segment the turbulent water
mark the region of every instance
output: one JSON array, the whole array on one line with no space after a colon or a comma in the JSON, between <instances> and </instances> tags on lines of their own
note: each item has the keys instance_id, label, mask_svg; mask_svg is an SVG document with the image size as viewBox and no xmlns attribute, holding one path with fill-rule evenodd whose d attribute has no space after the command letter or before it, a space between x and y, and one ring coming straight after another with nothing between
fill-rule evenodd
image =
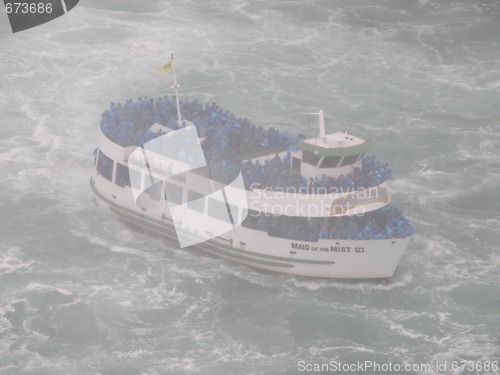
<instances>
[{"instance_id":1,"label":"turbulent water","mask_svg":"<svg viewBox=\"0 0 500 375\"><path fill-rule=\"evenodd\" d=\"M391 373L412 374L495 374L477 366L500 358L500 215L500 2L492 1L383 0L289 1L184 1L83 0L69 15L28 31L11 34L5 13L1 14L0 106L1 112L0 157L0 374L291 374L306 373L305 365L324 364L376 361L380 364L430 364L433 368ZM376 140L376 155L393 167L393 200L410 217L417 230L392 280L385 282L352 282L310 279L263 272L196 251L182 250L168 240L134 231L94 204L89 182L100 115L112 101L171 93L171 74L153 69L167 61L172 50L176 53L176 69L183 97L214 102L255 124L314 134L308 113L324 109L329 132L344 130ZM464 371L450 368L455 361L471 361ZM352 374L383 373L354 368ZM447 363L447 370L435 368L436 363Z\"/></svg>"}]
</instances>

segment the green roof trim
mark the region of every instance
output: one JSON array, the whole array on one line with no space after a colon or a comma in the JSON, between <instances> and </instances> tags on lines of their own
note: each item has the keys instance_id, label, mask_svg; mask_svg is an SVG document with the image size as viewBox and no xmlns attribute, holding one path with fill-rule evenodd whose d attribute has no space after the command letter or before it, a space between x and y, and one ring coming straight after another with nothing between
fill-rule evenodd
<instances>
[{"instance_id":1,"label":"green roof trim","mask_svg":"<svg viewBox=\"0 0 500 375\"><path fill-rule=\"evenodd\" d=\"M368 151L374 147L375 143L370 140L366 140L362 144L354 146L349 147L337 148L326 148L307 143L303 141L296 144L295 147L302 150L312 152L324 157L345 156L359 154Z\"/></svg>"}]
</instances>

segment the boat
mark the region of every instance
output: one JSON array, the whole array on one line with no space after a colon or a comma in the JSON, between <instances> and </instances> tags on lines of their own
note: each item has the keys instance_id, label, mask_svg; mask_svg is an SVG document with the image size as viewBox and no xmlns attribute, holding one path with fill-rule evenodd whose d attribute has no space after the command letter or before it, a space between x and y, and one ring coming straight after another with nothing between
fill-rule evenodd
<instances>
[{"instance_id":1,"label":"boat","mask_svg":"<svg viewBox=\"0 0 500 375\"><path fill-rule=\"evenodd\" d=\"M178 88L172 54L170 61L158 69L173 71L174 95L154 99L146 97L110 105L102 116L90 185L98 204L128 223L163 235L178 243L181 248L197 248L227 259L264 270L309 277L349 279L387 279L393 276L414 231L408 219L392 204L388 185L393 170L368 153L374 146L374 141L356 136L344 131L327 134L323 111L313 113L318 122L318 134L310 139L303 134L293 136L279 129L258 127L215 104L179 100Z\"/></svg>"}]
</instances>

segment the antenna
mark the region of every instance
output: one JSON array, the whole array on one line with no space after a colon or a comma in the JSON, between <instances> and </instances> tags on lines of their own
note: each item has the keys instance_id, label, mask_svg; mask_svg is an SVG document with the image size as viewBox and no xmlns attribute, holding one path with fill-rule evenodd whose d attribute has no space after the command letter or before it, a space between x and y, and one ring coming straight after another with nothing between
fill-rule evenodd
<instances>
[{"instance_id":1,"label":"antenna","mask_svg":"<svg viewBox=\"0 0 500 375\"><path fill-rule=\"evenodd\" d=\"M323 112L321 109L318 113L309 113L312 115L318 115L319 121L319 127L320 125L319 134L319 138L321 139L325 138L325 128Z\"/></svg>"}]
</instances>

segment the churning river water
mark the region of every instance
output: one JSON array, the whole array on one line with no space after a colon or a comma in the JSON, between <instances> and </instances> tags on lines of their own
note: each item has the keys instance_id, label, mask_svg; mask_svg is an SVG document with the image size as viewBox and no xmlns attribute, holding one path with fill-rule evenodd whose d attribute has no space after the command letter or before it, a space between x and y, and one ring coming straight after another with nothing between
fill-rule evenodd
<instances>
[{"instance_id":1,"label":"churning river water","mask_svg":"<svg viewBox=\"0 0 500 375\"><path fill-rule=\"evenodd\" d=\"M72 375L85 374L145 375L174 374L291 374L312 373L377 374L498 374L486 364L500 359L500 63L500 5L499 1L369 0L247 0L178 1L84 0L66 16L36 28L12 34L4 11L0 15L0 118L0 374ZM313 135L308 113L324 109L328 132L345 130L377 141L376 156L393 167L392 200L409 216L417 230L393 278L387 282L322 280L268 273L194 251L179 249L175 243L130 229L109 213L95 206L89 186L100 116L113 100L170 94L171 74L153 70L168 60L171 51L176 52L176 69L182 97L210 101L255 124ZM358 363L413 365L397 372L354 367L341 373L333 365Z\"/></svg>"}]
</instances>

